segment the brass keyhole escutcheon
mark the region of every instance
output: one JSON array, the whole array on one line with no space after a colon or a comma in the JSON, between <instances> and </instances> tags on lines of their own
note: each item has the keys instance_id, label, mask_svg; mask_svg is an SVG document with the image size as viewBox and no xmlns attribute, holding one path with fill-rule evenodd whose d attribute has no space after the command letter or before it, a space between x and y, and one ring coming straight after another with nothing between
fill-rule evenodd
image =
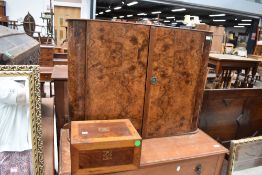
<instances>
[{"instance_id":1,"label":"brass keyhole escutcheon","mask_svg":"<svg viewBox=\"0 0 262 175\"><path fill-rule=\"evenodd\" d=\"M157 77L153 75L154 76L152 76L150 81L152 85L156 85L157 83Z\"/></svg>"},{"instance_id":2,"label":"brass keyhole escutcheon","mask_svg":"<svg viewBox=\"0 0 262 175\"><path fill-rule=\"evenodd\" d=\"M195 173L196 171L197 175L200 175L202 172L202 166L203 165L199 164L195 167Z\"/></svg>"}]
</instances>

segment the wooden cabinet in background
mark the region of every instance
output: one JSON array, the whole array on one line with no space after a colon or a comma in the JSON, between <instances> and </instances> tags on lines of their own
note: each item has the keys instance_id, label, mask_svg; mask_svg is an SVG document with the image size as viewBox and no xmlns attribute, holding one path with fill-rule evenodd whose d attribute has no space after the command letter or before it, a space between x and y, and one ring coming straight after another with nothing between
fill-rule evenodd
<instances>
[{"instance_id":1,"label":"wooden cabinet in background","mask_svg":"<svg viewBox=\"0 0 262 175\"><path fill-rule=\"evenodd\" d=\"M40 54L39 65L45 67L51 67L53 66L53 62L54 46L52 45L41 45L40 48Z\"/></svg>"},{"instance_id":2,"label":"wooden cabinet in background","mask_svg":"<svg viewBox=\"0 0 262 175\"><path fill-rule=\"evenodd\" d=\"M129 118L138 131L143 134L143 138L157 137L161 137L186 133L196 131L199 112L202 100L207 70L208 56L211 45L212 34L208 32L167 27L153 26L130 23L111 22L107 21L83 20L68 20L69 26L69 40L68 44L69 68L69 104L70 116L72 120L96 120Z\"/></svg>"},{"instance_id":3,"label":"wooden cabinet in background","mask_svg":"<svg viewBox=\"0 0 262 175\"><path fill-rule=\"evenodd\" d=\"M6 16L6 2L4 1L0 1L0 18Z\"/></svg>"},{"instance_id":4,"label":"wooden cabinet in background","mask_svg":"<svg viewBox=\"0 0 262 175\"><path fill-rule=\"evenodd\" d=\"M262 119L262 89L221 89L219 90L205 90L202 108L200 116L200 128L208 134L215 139L228 144L229 145L229 141L248 137L262 135L262 125L261 127Z\"/></svg>"}]
</instances>

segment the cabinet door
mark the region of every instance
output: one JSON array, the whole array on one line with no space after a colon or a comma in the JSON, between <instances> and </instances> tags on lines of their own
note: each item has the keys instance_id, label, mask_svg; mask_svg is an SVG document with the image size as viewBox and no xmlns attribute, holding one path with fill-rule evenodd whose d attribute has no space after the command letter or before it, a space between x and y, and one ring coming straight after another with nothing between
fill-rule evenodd
<instances>
[{"instance_id":1,"label":"cabinet door","mask_svg":"<svg viewBox=\"0 0 262 175\"><path fill-rule=\"evenodd\" d=\"M117 23L98 21L87 21L87 28L86 51L86 84L85 119L91 120L112 119L130 119L135 128L141 131L142 127L142 123L146 77L149 37L150 26L138 25L123 23Z\"/></svg>"},{"instance_id":2,"label":"cabinet door","mask_svg":"<svg viewBox=\"0 0 262 175\"><path fill-rule=\"evenodd\" d=\"M205 32L170 28L156 27L152 27L150 34L149 56L147 77L143 129L143 138L157 137L161 137L186 133L195 131L197 128L197 121L203 94L205 81L207 72L208 55L209 53L211 42L207 36L212 34Z\"/></svg>"}]
</instances>

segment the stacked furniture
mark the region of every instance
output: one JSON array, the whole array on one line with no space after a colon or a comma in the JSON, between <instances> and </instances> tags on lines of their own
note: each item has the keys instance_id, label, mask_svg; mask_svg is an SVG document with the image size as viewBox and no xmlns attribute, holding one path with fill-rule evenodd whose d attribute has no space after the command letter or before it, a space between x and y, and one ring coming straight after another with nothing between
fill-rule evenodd
<instances>
[{"instance_id":1,"label":"stacked furniture","mask_svg":"<svg viewBox=\"0 0 262 175\"><path fill-rule=\"evenodd\" d=\"M201 106L207 72L208 58L212 40L212 34L208 32L167 27L153 26L128 23L74 19L68 21L69 26L68 41L68 69L69 119L73 121L96 120L129 119L144 139L142 145L140 169L128 172L123 172L118 174L144 174L149 172L160 173L153 166L168 167L166 171L170 173L193 174L191 173L211 175L219 174L225 154L227 150L222 146L198 129L198 119ZM64 156L68 150L63 141L67 135L61 130L60 156ZM61 164L65 169L72 165L62 165L65 159L61 159ZM71 158L77 155L71 152ZM59 174L65 173L62 169Z\"/></svg>"}]
</instances>

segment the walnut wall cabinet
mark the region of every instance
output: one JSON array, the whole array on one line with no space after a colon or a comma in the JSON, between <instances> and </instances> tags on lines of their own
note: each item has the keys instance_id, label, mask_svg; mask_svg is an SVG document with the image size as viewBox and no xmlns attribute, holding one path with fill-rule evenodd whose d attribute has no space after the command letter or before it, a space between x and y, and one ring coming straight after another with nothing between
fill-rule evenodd
<instances>
[{"instance_id":1,"label":"walnut wall cabinet","mask_svg":"<svg viewBox=\"0 0 262 175\"><path fill-rule=\"evenodd\" d=\"M68 86L69 90L69 104L70 116L72 120L95 120L116 119L129 118L137 130L146 138L176 135L196 131L199 113L201 105L207 71L208 57L212 39L212 33L202 31L127 23L91 20L72 19L68 20L69 28L68 38L69 74Z\"/></svg>"}]
</instances>

